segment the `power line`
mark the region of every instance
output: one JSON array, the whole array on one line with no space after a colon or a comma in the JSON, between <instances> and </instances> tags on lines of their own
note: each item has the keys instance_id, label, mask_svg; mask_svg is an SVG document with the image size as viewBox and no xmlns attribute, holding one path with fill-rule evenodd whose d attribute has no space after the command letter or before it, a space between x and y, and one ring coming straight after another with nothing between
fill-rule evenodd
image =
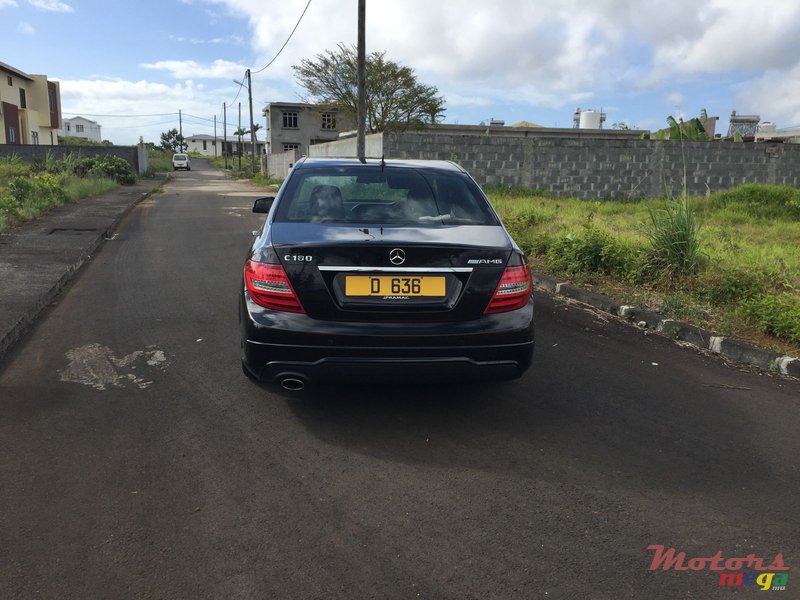
<instances>
[{"instance_id":1,"label":"power line","mask_svg":"<svg viewBox=\"0 0 800 600\"><path fill-rule=\"evenodd\" d=\"M278 52L265 66L260 69L251 71L251 75L260 73L269 67L280 55L291 39L297 29L305 14L312 0L308 0L308 1L295 26L292 30L290 34Z\"/></svg>"},{"instance_id":2,"label":"power line","mask_svg":"<svg viewBox=\"0 0 800 600\"><path fill-rule=\"evenodd\" d=\"M227 104L231 107L236 101L241 91L244 86L244 79L246 75L246 73L241 77L242 81L236 81L234 80L235 83L239 83L239 88L236 95L233 100L233 101Z\"/></svg>"},{"instance_id":3,"label":"power line","mask_svg":"<svg viewBox=\"0 0 800 600\"><path fill-rule=\"evenodd\" d=\"M130 129L140 129L146 127L150 127L164 125L172 124L175 122L173 120L154 123L139 124L128 126L110 126L104 125L101 127L105 130Z\"/></svg>"},{"instance_id":4,"label":"power line","mask_svg":"<svg viewBox=\"0 0 800 600\"><path fill-rule=\"evenodd\" d=\"M110 118L119 117L131 118L146 117L154 117L173 116L178 114L177 112L167 113L145 114L135 115L137 114L101 114L66 112L62 112L63 115L68 115L88 116Z\"/></svg>"}]
</instances>

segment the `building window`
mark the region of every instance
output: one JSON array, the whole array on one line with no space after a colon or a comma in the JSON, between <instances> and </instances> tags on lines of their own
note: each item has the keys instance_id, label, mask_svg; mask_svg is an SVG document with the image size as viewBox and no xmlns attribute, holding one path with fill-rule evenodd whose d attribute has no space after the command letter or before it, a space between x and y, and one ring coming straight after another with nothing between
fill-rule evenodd
<instances>
[{"instance_id":1,"label":"building window","mask_svg":"<svg viewBox=\"0 0 800 600\"><path fill-rule=\"evenodd\" d=\"M25 109L23 108L27 108L26 95L25 89L20 88L19 93L20 91L20 108Z\"/></svg>"},{"instance_id":2,"label":"building window","mask_svg":"<svg viewBox=\"0 0 800 600\"><path fill-rule=\"evenodd\" d=\"M203 140L203 150L207 150L207 141L205 140Z\"/></svg>"},{"instance_id":3,"label":"building window","mask_svg":"<svg viewBox=\"0 0 800 600\"><path fill-rule=\"evenodd\" d=\"M8 130L8 143L11 144L15 144L16 142L16 132L14 127L9 127Z\"/></svg>"},{"instance_id":4,"label":"building window","mask_svg":"<svg viewBox=\"0 0 800 600\"><path fill-rule=\"evenodd\" d=\"M282 112L283 128L298 128L298 112Z\"/></svg>"},{"instance_id":5,"label":"building window","mask_svg":"<svg viewBox=\"0 0 800 600\"><path fill-rule=\"evenodd\" d=\"M335 113L330 112L322 113L322 129L327 129L329 130L336 129L336 118Z\"/></svg>"},{"instance_id":6,"label":"building window","mask_svg":"<svg viewBox=\"0 0 800 600\"><path fill-rule=\"evenodd\" d=\"M32 132L31 134L32 140L32 144L35 145L39 145L39 137L38 132Z\"/></svg>"},{"instance_id":7,"label":"building window","mask_svg":"<svg viewBox=\"0 0 800 600\"><path fill-rule=\"evenodd\" d=\"M84 132L84 125L80 124L76 124L75 132L82 133Z\"/></svg>"},{"instance_id":8,"label":"building window","mask_svg":"<svg viewBox=\"0 0 800 600\"><path fill-rule=\"evenodd\" d=\"M7 77L7 82L9 86L13 86L13 78L10 76Z\"/></svg>"},{"instance_id":9,"label":"building window","mask_svg":"<svg viewBox=\"0 0 800 600\"><path fill-rule=\"evenodd\" d=\"M300 147L300 145L296 143L284 143L283 146L283 151L286 152L293 150L298 150Z\"/></svg>"},{"instance_id":10,"label":"building window","mask_svg":"<svg viewBox=\"0 0 800 600\"><path fill-rule=\"evenodd\" d=\"M69 132L71 131L71 126L68 122L66 125L66 131Z\"/></svg>"}]
</instances>

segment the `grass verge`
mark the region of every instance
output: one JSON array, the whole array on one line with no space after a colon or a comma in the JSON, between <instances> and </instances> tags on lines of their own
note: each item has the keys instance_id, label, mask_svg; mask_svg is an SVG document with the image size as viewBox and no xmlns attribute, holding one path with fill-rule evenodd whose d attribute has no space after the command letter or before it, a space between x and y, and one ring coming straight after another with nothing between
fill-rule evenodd
<instances>
[{"instance_id":1,"label":"grass verge","mask_svg":"<svg viewBox=\"0 0 800 600\"><path fill-rule=\"evenodd\" d=\"M123 184L132 184L137 180L130 165L122 159L114 156L104 156L85 158L70 155L61 160L54 160L49 154L26 163L16 156L0 159L0 234L21 221L34 219L54 207L80 199L105 193Z\"/></svg>"},{"instance_id":2,"label":"grass verge","mask_svg":"<svg viewBox=\"0 0 800 600\"><path fill-rule=\"evenodd\" d=\"M587 201L571 198L555 198L516 188L490 188L486 190L510 232L529 256L534 268L570 279L580 284L614 296L628 303L660 311L666 316L689 321L726 335L739 337L768 348L800 356L800 246L800 190L785 186L750 184L706 197L671 200L615 201Z\"/></svg>"}]
</instances>

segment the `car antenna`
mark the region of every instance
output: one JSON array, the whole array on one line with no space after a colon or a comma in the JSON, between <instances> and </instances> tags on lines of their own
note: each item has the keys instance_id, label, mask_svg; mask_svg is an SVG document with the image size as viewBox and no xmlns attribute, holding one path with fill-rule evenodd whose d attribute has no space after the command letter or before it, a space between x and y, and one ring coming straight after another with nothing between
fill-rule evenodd
<instances>
[{"instance_id":1,"label":"car antenna","mask_svg":"<svg viewBox=\"0 0 800 600\"><path fill-rule=\"evenodd\" d=\"M384 171L385 163L385 155L382 155L381 158L381 162L380 164L382 173Z\"/></svg>"}]
</instances>

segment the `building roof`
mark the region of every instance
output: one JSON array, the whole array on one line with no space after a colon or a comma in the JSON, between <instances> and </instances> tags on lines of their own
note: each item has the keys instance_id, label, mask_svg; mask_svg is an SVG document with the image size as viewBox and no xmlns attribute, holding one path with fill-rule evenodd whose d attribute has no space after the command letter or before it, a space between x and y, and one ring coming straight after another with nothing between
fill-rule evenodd
<instances>
[{"instance_id":1,"label":"building roof","mask_svg":"<svg viewBox=\"0 0 800 600\"><path fill-rule=\"evenodd\" d=\"M511 127L517 127L538 128L543 126L527 121L523 120L523 121L518 122L511 125Z\"/></svg>"},{"instance_id":2,"label":"building roof","mask_svg":"<svg viewBox=\"0 0 800 600\"><path fill-rule=\"evenodd\" d=\"M28 81L34 81L32 77L21 71L12 67L6 63L0 62L0 70L5 71L12 75L22 78Z\"/></svg>"},{"instance_id":3,"label":"building roof","mask_svg":"<svg viewBox=\"0 0 800 600\"><path fill-rule=\"evenodd\" d=\"M303 108L334 111L339 110L340 107L323 104L300 103L292 102L269 102L262 110L262 114L269 112L270 107L283 108Z\"/></svg>"},{"instance_id":4,"label":"building roof","mask_svg":"<svg viewBox=\"0 0 800 600\"><path fill-rule=\"evenodd\" d=\"M73 116L75 117L63 118L64 122L72 122L79 119L88 123L89 123L100 126L99 125L96 121L94 121L81 116Z\"/></svg>"}]
</instances>

